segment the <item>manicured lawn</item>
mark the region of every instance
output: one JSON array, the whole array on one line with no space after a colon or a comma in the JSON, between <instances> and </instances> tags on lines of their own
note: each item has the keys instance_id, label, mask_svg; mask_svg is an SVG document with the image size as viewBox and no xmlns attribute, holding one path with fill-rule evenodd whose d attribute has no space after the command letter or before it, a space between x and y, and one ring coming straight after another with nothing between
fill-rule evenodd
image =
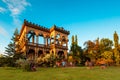
<instances>
[{"instance_id":1,"label":"manicured lawn","mask_svg":"<svg viewBox=\"0 0 120 80\"><path fill-rule=\"evenodd\" d=\"M94 67L94 69L89 70L84 67L80 67L66 68L38 68L36 72L23 72L22 70L14 68L7 68L9 67L5 68L1 67L0 70L0 80L120 80L120 67L109 67L106 69L101 69L98 67Z\"/></svg>"}]
</instances>

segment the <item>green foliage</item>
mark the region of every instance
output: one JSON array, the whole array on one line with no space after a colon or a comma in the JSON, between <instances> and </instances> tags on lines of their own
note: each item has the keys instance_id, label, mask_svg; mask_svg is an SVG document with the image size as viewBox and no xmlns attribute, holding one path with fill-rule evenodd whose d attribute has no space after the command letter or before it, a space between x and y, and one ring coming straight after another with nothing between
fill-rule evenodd
<instances>
[{"instance_id":1,"label":"green foliage","mask_svg":"<svg viewBox=\"0 0 120 80\"><path fill-rule=\"evenodd\" d=\"M12 57L6 56L0 57L0 66L3 67L3 66L10 67L15 67L17 65L15 63L17 59L21 58L24 59L24 55L23 57L21 54L17 54Z\"/></svg>"},{"instance_id":2,"label":"green foliage","mask_svg":"<svg viewBox=\"0 0 120 80\"><path fill-rule=\"evenodd\" d=\"M72 36L72 44L74 44L74 36Z\"/></svg>"},{"instance_id":3,"label":"green foliage","mask_svg":"<svg viewBox=\"0 0 120 80\"><path fill-rule=\"evenodd\" d=\"M72 36L72 42L70 51L71 51L73 58L75 62L75 65L80 64L83 59L83 51L79 45L78 46L78 42L77 35L74 36L76 37Z\"/></svg>"},{"instance_id":4,"label":"green foliage","mask_svg":"<svg viewBox=\"0 0 120 80\"><path fill-rule=\"evenodd\" d=\"M30 65L30 61L28 61L24 59L19 59L15 61L17 62L16 63L17 67L23 69L23 71L32 71Z\"/></svg>"},{"instance_id":5,"label":"green foliage","mask_svg":"<svg viewBox=\"0 0 120 80\"><path fill-rule=\"evenodd\" d=\"M15 43L16 37L19 33L18 34L18 30L17 27L11 39L11 42L7 45L9 46L5 47L5 52L6 56L13 57L13 55L17 52L15 50L16 46Z\"/></svg>"},{"instance_id":6,"label":"green foliage","mask_svg":"<svg viewBox=\"0 0 120 80\"><path fill-rule=\"evenodd\" d=\"M118 48L118 43L119 45L118 40L119 42L119 37L116 31L115 30L113 37L114 35L114 44L115 48Z\"/></svg>"},{"instance_id":7,"label":"green foliage","mask_svg":"<svg viewBox=\"0 0 120 80\"><path fill-rule=\"evenodd\" d=\"M100 55L102 56L100 57L104 58L108 66L109 64L109 66L112 65L113 65L114 60L113 62L114 58L114 56L112 51L106 51Z\"/></svg>"},{"instance_id":8,"label":"green foliage","mask_svg":"<svg viewBox=\"0 0 120 80\"><path fill-rule=\"evenodd\" d=\"M102 57L106 59L113 59L113 52L109 51L105 51L105 52L101 54Z\"/></svg>"},{"instance_id":9,"label":"green foliage","mask_svg":"<svg viewBox=\"0 0 120 80\"><path fill-rule=\"evenodd\" d=\"M120 54L119 50L115 48L114 51L114 56L115 60L114 58L116 65L120 65Z\"/></svg>"},{"instance_id":10,"label":"green foliage","mask_svg":"<svg viewBox=\"0 0 120 80\"><path fill-rule=\"evenodd\" d=\"M13 57L14 61L15 61L19 59L25 59L25 56L21 53L17 53L16 55L15 53Z\"/></svg>"},{"instance_id":11,"label":"green foliage","mask_svg":"<svg viewBox=\"0 0 120 80\"><path fill-rule=\"evenodd\" d=\"M75 35L75 44L78 45L78 42L77 35Z\"/></svg>"},{"instance_id":12,"label":"green foliage","mask_svg":"<svg viewBox=\"0 0 120 80\"><path fill-rule=\"evenodd\" d=\"M57 60L60 60L53 55L51 54L47 54L43 57L39 57L37 60L37 64L40 66L47 67L54 67Z\"/></svg>"},{"instance_id":13,"label":"green foliage","mask_svg":"<svg viewBox=\"0 0 120 80\"><path fill-rule=\"evenodd\" d=\"M116 65L119 65L120 63L120 51L119 44L118 40L119 42L119 37L116 31L115 32L113 36L114 36L114 48L115 46L114 51L114 58L116 59L114 59L116 63Z\"/></svg>"},{"instance_id":14,"label":"green foliage","mask_svg":"<svg viewBox=\"0 0 120 80\"><path fill-rule=\"evenodd\" d=\"M104 38L100 40L100 50L102 54L104 51L110 51L112 48L113 44L112 40L109 40L108 38Z\"/></svg>"},{"instance_id":15,"label":"green foliage","mask_svg":"<svg viewBox=\"0 0 120 80\"><path fill-rule=\"evenodd\" d=\"M12 43L11 41L8 45L8 47L5 47L6 51L5 49L5 54L10 57L12 57L14 55L15 51L14 47L15 48L13 41Z\"/></svg>"},{"instance_id":16,"label":"green foliage","mask_svg":"<svg viewBox=\"0 0 120 80\"><path fill-rule=\"evenodd\" d=\"M18 41L18 38L17 37L19 33L18 34L18 30L16 27L16 30L14 32L10 42L6 48L5 46L5 56L7 57L3 57L5 58L1 60L4 61L4 65L9 66L15 66L14 63L15 63L17 59L22 58L24 58L24 56L20 54L22 53L20 51L16 51L16 46L18 48L19 47L17 43L16 45L16 41Z\"/></svg>"},{"instance_id":17,"label":"green foliage","mask_svg":"<svg viewBox=\"0 0 120 80\"><path fill-rule=\"evenodd\" d=\"M100 54L99 40L99 37L98 39L93 42L94 41L89 40L84 43L85 47L84 52L85 56L91 58L89 59L94 59L99 58Z\"/></svg>"},{"instance_id":18,"label":"green foliage","mask_svg":"<svg viewBox=\"0 0 120 80\"><path fill-rule=\"evenodd\" d=\"M0 57L0 66L3 67L14 67L15 66L14 59L11 57Z\"/></svg>"}]
</instances>

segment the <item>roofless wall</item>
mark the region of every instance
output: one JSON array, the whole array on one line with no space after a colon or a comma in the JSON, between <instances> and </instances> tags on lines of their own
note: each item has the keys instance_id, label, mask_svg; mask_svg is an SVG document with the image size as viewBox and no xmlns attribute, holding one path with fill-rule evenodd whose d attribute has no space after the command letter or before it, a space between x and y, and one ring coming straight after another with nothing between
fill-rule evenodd
<instances>
[{"instance_id":1,"label":"roofless wall","mask_svg":"<svg viewBox=\"0 0 120 80\"><path fill-rule=\"evenodd\" d=\"M66 30L62 27L58 27L55 25L53 25L50 29L39 25L28 21L26 20L24 20L20 33L19 38L19 42L21 50L22 53L23 51L23 54L28 58L26 59L33 60L34 60L43 55L49 54L53 54L57 57L65 56L63 57L67 58L68 43L69 39L68 41L68 36L70 33L70 32Z\"/></svg>"}]
</instances>

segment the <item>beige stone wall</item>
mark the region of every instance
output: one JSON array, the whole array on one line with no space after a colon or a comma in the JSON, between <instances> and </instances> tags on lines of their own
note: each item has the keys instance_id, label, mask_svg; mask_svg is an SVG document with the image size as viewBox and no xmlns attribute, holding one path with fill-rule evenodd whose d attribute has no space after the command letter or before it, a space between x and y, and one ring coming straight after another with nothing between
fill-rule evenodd
<instances>
[{"instance_id":1,"label":"beige stone wall","mask_svg":"<svg viewBox=\"0 0 120 80\"><path fill-rule=\"evenodd\" d=\"M51 32L47 32L43 30L36 29L36 28L24 25L25 26L21 28L24 28L19 39L19 42L22 49L21 51L25 53L23 54L27 56L27 54L29 51L30 50L34 50L35 54L34 52L35 56L36 59L38 57L38 53L41 49L43 52L43 54L46 54L46 51L49 51L51 55L53 51L54 53L53 54L57 56L57 55L59 51L63 51L65 56L65 58L67 58L67 54L68 40L68 35L58 31L54 30ZM35 34L34 40L37 40L35 41L34 42L32 46L32 44L28 44L27 33L28 35L29 31L33 31ZM38 36L41 34L43 34L43 38L46 40L44 40L45 42L42 47L39 47L37 35ZM57 45L56 42L56 37L59 33L60 35L60 39L62 39L64 35L66 41L64 42L61 41L63 40L58 40L61 42L60 45ZM50 39L51 41L50 37L51 39L53 35L54 37L54 44L50 44L50 46L49 46L47 41L49 41L46 39ZM61 45L62 43L66 44L65 48L64 49ZM35 59L33 57L30 58Z\"/></svg>"}]
</instances>

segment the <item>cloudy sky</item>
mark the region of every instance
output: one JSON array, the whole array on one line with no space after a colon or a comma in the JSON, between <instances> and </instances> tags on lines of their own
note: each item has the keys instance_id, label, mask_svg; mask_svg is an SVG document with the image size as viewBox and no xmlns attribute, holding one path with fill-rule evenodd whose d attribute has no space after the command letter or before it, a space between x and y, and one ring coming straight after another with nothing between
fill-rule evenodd
<instances>
[{"instance_id":1,"label":"cloudy sky","mask_svg":"<svg viewBox=\"0 0 120 80\"><path fill-rule=\"evenodd\" d=\"M90 40L94 40L99 37L100 39L103 38L111 38L109 39L113 40L113 35L114 31L117 31L118 34L120 34L120 0L0 0L0 53L3 53L5 49L4 47L6 47L10 41L11 38L16 27L17 28L20 30L24 19L28 19L27 20L35 23L49 28L53 25L55 24L60 27L64 27L66 29L70 31L69 39L70 38L71 40L71 36L74 35L78 35L79 43L80 46L84 47L83 44L85 41ZM70 42L71 42L70 40L69 44L70 46Z\"/></svg>"}]
</instances>

